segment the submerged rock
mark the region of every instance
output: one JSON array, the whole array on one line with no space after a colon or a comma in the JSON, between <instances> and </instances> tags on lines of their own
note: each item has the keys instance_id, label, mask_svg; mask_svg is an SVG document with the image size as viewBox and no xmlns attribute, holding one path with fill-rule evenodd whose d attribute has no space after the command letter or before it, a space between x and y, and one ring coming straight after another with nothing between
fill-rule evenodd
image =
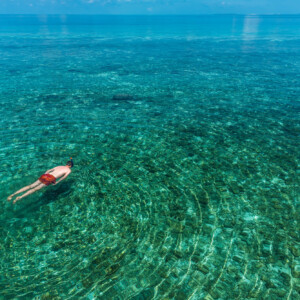
<instances>
[{"instance_id":1,"label":"submerged rock","mask_svg":"<svg viewBox=\"0 0 300 300\"><path fill-rule=\"evenodd\" d=\"M185 291L181 290L180 289L177 293L176 291L176 294L174 298L174 299L179 300L185 300L189 298L187 293Z\"/></svg>"},{"instance_id":2,"label":"submerged rock","mask_svg":"<svg viewBox=\"0 0 300 300\"><path fill-rule=\"evenodd\" d=\"M205 265L201 263L200 263L198 264L197 265L197 269L203 273L205 274L209 273L209 268Z\"/></svg>"},{"instance_id":3,"label":"submerged rock","mask_svg":"<svg viewBox=\"0 0 300 300\"><path fill-rule=\"evenodd\" d=\"M158 275L160 275L160 277L165 278L169 277L168 276L169 270L167 267L163 267L158 270Z\"/></svg>"},{"instance_id":4,"label":"submerged rock","mask_svg":"<svg viewBox=\"0 0 300 300\"><path fill-rule=\"evenodd\" d=\"M262 251L262 255L264 256L268 256L272 254L272 245L267 243L262 243L262 248L261 246Z\"/></svg>"},{"instance_id":5,"label":"submerged rock","mask_svg":"<svg viewBox=\"0 0 300 300\"><path fill-rule=\"evenodd\" d=\"M112 265L105 269L107 275L111 275L117 271L120 267L120 266L119 264L115 264L113 265Z\"/></svg>"},{"instance_id":6,"label":"submerged rock","mask_svg":"<svg viewBox=\"0 0 300 300\"><path fill-rule=\"evenodd\" d=\"M299 257L300 255L300 248L296 247L295 245L291 245L289 248L292 253L295 257Z\"/></svg>"},{"instance_id":7,"label":"submerged rock","mask_svg":"<svg viewBox=\"0 0 300 300\"><path fill-rule=\"evenodd\" d=\"M134 100L134 96L130 94L115 94L112 99L113 100L119 101L120 100Z\"/></svg>"},{"instance_id":8,"label":"submerged rock","mask_svg":"<svg viewBox=\"0 0 300 300\"><path fill-rule=\"evenodd\" d=\"M62 241L59 242L52 246L52 250L55 251L57 251L65 247L66 244Z\"/></svg>"},{"instance_id":9,"label":"submerged rock","mask_svg":"<svg viewBox=\"0 0 300 300\"><path fill-rule=\"evenodd\" d=\"M244 262L244 258L238 255L234 255L232 258L233 260L239 263L243 263Z\"/></svg>"},{"instance_id":10,"label":"submerged rock","mask_svg":"<svg viewBox=\"0 0 300 300\"><path fill-rule=\"evenodd\" d=\"M295 265L292 269L292 274L294 278L300 278L300 265Z\"/></svg>"},{"instance_id":11,"label":"submerged rock","mask_svg":"<svg viewBox=\"0 0 300 300\"><path fill-rule=\"evenodd\" d=\"M173 250L172 252L178 259L179 257L179 259L183 257L184 255L181 251L177 250Z\"/></svg>"},{"instance_id":12,"label":"submerged rock","mask_svg":"<svg viewBox=\"0 0 300 300\"><path fill-rule=\"evenodd\" d=\"M94 283L94 281L90 275L89 277L81 281L82 285L86 288L90 288Z\"/></svg>"},{"instance_id":13,"label":"submerged rock","mask_svg":"<svg viewBox=\"0 0 300 300\"><path fill-rule=\"evenodd\" d=\"M207 300L214 300L214 298L209 294L208 294L202 299Z\"/></svg>"},{"instance_id":14,"label":"submerged rock","mask_svg":"<svg viewBox=\"0 0 300 300\"><path fill-rule=\"evenodd\" d=\"M155 292L154 288L149 288L147 289L146 289L141 292L137 295L132 298L134 300L148 299L152 299L154 296Z\"/></svg>"}]
</instances>

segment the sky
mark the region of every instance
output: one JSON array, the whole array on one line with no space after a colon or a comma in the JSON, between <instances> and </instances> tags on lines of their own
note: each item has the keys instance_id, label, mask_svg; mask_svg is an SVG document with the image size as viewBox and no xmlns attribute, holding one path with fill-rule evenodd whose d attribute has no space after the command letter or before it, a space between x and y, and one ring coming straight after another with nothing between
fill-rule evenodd
<instances>
[{"instance_id":1,"label":"sky","mask_svg":"<svg viewBox=\"0 0 300 300\"><path fill-rule=\"evenodd\" d=\"M0 14L147 14L151 15L162 14L254 14L300 14L300 0L0 0Z\"/></svg>"}]
</instances>

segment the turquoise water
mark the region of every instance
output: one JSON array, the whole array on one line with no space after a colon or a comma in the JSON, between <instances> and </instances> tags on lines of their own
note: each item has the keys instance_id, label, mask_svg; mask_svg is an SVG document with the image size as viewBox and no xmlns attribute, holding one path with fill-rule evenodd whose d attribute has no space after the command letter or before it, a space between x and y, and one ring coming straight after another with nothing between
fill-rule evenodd
<instances>
[{"instance_id":1,"label":"turquoise water","mask_svg":"<svg viewBox=\"0 0 300 300\"><path fill-rule=\"evenodd\" d=\"M299 180L300 16L216 16L154 17L138 16L10 16L0 15L0 147L2 212L0 218L0 299L206 299L297 299L300 293L299 230ZM5 200L9 194L33 182L47 169L66 163L71 155L76 163L70 176L60 184L43 189L13 205Z\"/></svg>"}]
</instances>

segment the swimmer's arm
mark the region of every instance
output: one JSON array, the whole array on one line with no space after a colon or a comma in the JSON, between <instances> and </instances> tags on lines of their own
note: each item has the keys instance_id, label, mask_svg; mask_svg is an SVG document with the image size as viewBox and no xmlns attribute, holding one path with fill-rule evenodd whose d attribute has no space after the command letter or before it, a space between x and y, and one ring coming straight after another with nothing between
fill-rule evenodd
<instances>
[{"instance_id":1,"label":"swimmer's arm","mask_svg":"<svg viewBox=\"0 0 300 300\"><path fill-rule=\"evenodd\" d=\"M45 172L45 174L49 173L55 170L55 168L51 169L50 169Z\"/></svg>"},{"instance_id":2,"label":"swimmer's arm","mask_svg":"<svg viewBox=\"0 0 300 300\"><path fill-rule=\"evenodd\" d=\"M59 179L60 180L55 183L52 184L54 185L58 184L58 183L66 178L71 172L66 173L63 177L62 177Z\"/></svg>"}]
</instances>

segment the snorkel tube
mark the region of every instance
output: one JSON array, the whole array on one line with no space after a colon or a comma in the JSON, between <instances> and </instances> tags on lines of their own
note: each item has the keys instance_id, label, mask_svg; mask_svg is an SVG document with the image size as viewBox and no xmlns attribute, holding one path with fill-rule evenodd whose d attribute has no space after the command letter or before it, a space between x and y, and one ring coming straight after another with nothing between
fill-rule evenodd
<instances>
[{"instance_id":1,"label":"snorkel tube","mask_svg":"<svg viewBox=\"0 0 300 300\"><path fill-rule=\"evenodd\" d=\"M72 168L74 164L72 158L73 157L70 157L71 166Z\"/></svg>"}]
</instances>

